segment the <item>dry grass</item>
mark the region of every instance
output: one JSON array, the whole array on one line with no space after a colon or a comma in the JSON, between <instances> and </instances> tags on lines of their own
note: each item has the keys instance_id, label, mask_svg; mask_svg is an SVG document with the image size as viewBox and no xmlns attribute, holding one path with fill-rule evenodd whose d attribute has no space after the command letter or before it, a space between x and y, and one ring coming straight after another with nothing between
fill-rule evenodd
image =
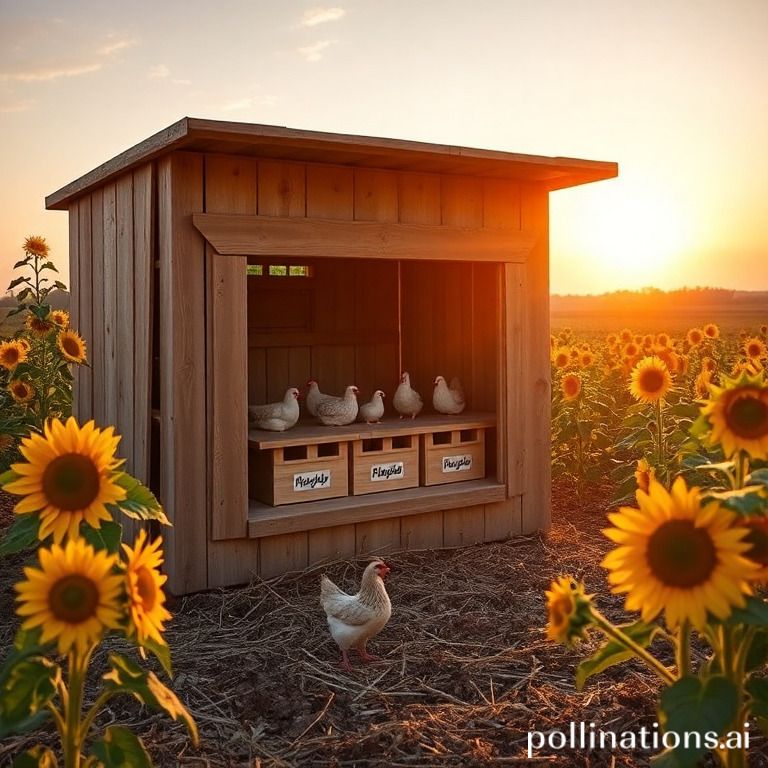
<instances>
[{"instance_id":1,"label":"dry grass","mask_svg":"<svg viewBox=\"0 0 768 768\"><path fill-rule=\"evenodd\" d=\"M319 569L245 587L195 595L176 601L168 639L174 651L175 690L192 710L202 731L201 748L191 748L182 727L128 699L115 700L99 723L126 722L142 736L158 766L432 766L439 767L525 764L528 730L565 729L571 720L593 722L600 728L621 731L653 724L657 682L638 662L614 668L577 693L572 679L578 656L546 641L543 591L555 574L579 572L593 591L604 589L599 562L607 546L597 532L603 521L604 503L597 500L574 509L569 488L556 492L555 524L549 535L524 537L506 543L448 551L400 553L387 558L393 569L387 583L394 607L392 621L370 647L382 660L347 673L342 670L317 600L318 575L323 569L343 587L355 589L363 564L341 562ZM648 754L573 751L541 754L535 764L576 767L648 766ZM18 561L3 569L0 616L10 615L10 584L18 572ZM21 739L0 746L0 766L9 763L10 755L32 739ZM597 598L601 609L614 618L622 618L620 602L613 598ZM768 766L764 741L753 750L754 766ZM4 622L0 640L5 648L14 628Z\"/></svg>"}]
</instances>

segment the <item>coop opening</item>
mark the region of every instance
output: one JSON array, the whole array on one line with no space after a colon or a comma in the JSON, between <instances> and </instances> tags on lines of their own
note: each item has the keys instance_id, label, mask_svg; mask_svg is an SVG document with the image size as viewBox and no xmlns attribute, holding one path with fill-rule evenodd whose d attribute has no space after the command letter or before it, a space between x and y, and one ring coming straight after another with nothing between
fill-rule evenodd
<instances>
[{"instance_id":1,"label":"coop opening","mask_svg":"<svg viewBox=\"0 0 768 768\"><path fill-rule=\"evenodd\" d=\"M450 430L445 432L438 432L434 433L432 441L434 445L450 445L452 442L452 436L453 434Z\"/></svg>"},{"instance_id":2,"label":"coop opening","mask_svg":"<svg viewBox=\"0 0 768 768\"><path fill-rule=\"evenodd\" d=\"M287 462L294 461L302 461L308 459L308 447L305 445L301 445L297 446L288 446L283 449L283 460Z\"/></svg>"},{"instance_id":3,"label":"coop opening","mask_svg":"<svg viewBox=\"0 0 768 768\"><path fill-rule=\"evenodd\" d=\"M383 449L383 439L379 438L373 438L369 439L364 439L362 442L362 450L364 453L375 452L381 452Z\"/></svg>"},{"instance_id":4,"label":"coop opening","mask_svg":"<svg viewBox=\"0 0 768 768\"><path fill-rule=\"evenodd\" d=\"M340 443L322 443L317 446L317 454L318 458L338 457L340 454Z\"/></svg>"},{"instance_id":5,"label":"coop opening","mask_svg":"<svg viewBox=\"0 0 768 768\"><path fill-rule=\"evenodd\" d=\"M410 449L413 444L413 437L410 435L403 435L401 436L394 436L392 439L392 449Z\"/></svg>"}]
</instances>

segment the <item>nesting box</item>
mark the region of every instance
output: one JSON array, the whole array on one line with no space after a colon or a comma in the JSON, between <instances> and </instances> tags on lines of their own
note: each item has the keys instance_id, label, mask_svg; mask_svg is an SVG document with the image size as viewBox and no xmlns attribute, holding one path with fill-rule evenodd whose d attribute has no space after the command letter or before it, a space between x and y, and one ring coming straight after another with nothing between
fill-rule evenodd
<instances>
[{"instance_id":1,"label":"nesting box","mask_svg":"<svg viewBox=\"0 0 768 768\"><path fill-rule=\"evenodd\" d=\"M464 427L446 424L444 429L423 435L421 474L422 484L426 486L459 482L485 477L485 442L484 427Z\"/></svg>"},{"instance_id":2,"label":"nesting box","mask_svg":"<svg viewBox=\"0 0 768 768\"><path fill-rule=\"evenodd\" d=\"M617 175L616 164L185 118L47 197L47 208L70 211L71 320L89 343L90 367L77 370L73 408L78 418L116 425L128 470L153 486L175 527L164 532L169 589L178 594L272 576L334 557L397 549L451 546L500 539L548 526L550 512L549 435L548 192ZM364 398L380 387L390 399L403 369L427 404L417 419L401 421L390 410L381 424L331 428L304 421L269 447L248 431L247 405L279 401L286 389L316 378L324 391L340 394L347 384L357 384ZM346 466L350 486L336 497L308 496L319 488L289 492L301 461L334 460L333 473ZM433 382L436 375L462 379L469 406L458 418L436 414L430 409ZM453 474L463 482L436 482L431 463L444 433L451 433L450 456L471 456L471 468L439 473L441 481ZM407 481L374 479L371 471L402 461ZM423 473L414 486L409 451L420 451ZM322 456L330 428L340 454ZM299 429L307 453L290 446ZM381 440L381 460L369 448Z\"/></svg>"}]
</instances>

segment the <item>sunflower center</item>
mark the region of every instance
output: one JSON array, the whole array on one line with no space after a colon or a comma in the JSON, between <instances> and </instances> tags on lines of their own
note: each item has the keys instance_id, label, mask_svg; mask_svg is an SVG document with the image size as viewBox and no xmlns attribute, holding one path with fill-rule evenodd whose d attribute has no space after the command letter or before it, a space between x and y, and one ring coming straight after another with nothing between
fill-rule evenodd
<instances>
[{"instance_id":1,"label":"sunflower center","mask_svg":"<svg viewBox=\"0 0 768 768\"><path fill-rule=\"evenodd\" d=\"M3 360L6 364L11 365L16 365L19 361L20 355L18 349L14 347L6 348L3 353Z\"/></svg>"},{"instance_id":2,"label":"sunflower center","mask_svg":"<svg viewBox=\"0 0 768 768\"><path fill-rule=\"evenodd\" d=\"M695 527L691 520L671 520L661 525L649 538L647 550L647 561L652 572L666 586L682 588L691 588L706 582L717 565L717 554L711 538L706 530Z\"/></svg>"},{"instance_id":3,"label":"sunflower center","mask_svg":"<svg viewBox=\"0 0 768 768\"><path fill-rule=\"evenodd\" d=\"M768 435L768 402L758 396L756 392L747 392L741 393L732 399L725 409L725 420L730 430L739 437L747 439L758 439Z\"/></svg>"},{"instance_id":4,"label":"sunflower center","mask_svg":"<svg viewBox=\"0 0 768 768\"><path fill-rule=\"evenodd\" d=\"M97 468L90 458L76 453L69 453L57 457L50 462L43 473L42 482L43 491L50 504L64 511L74 511L86 509L95 501L98 496L100 488L100 476Z\"/></svg>"},{"instance_id":5,"label":"sunflower center","mask_svg":"<svg viewBox=\"0 0 768 768\"><path fill-rule=\"evenodd\" d=\"M142 602L142 607L147 611L152 611L155 605L157 596L157 590L155 581L149 569L142 567L136 573L136 587Z\"/></svg>"},{"instance_id":6,"label":"sunflower center","mask_svg":"<svg viewBox=\"0 0 768 768\"><path fill-rule=\"evenodd\" d=\"M639 378L639 384L645 392L652 393L659 392L663 387L665 382L665 378L662 372L656 368L648 368L643 371Z\"/></svg>"},{"instance_id":7,"label":"sunflower center","mask_svg":"<svg viewBox=\"0 0 768 768\"><path fill-rule=\"evenodd\" d=\"M65 623L74 624L81 623L96 615L99 599L98 589L92 580L81 574L69 574L56 581L50 591L49 598L50 610L57 619Z\"/></svg>"},{"instance_id":8,"label":"sunflower center","mask_svg":"<svg viewBox=\"0 0 768 768\"><path fill-rule=\"evenodd\" d=\"M67 336L62 339L62 346L67 354L73 357L79 357L81 353L80 347L76 340L71 337Z\"/></svg>"}]
</instances>

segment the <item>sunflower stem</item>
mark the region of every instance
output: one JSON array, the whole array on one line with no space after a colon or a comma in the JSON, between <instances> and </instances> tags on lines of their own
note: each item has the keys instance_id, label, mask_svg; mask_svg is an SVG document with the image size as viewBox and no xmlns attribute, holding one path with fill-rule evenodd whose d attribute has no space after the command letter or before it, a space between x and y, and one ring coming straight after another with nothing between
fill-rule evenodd
<instances>
[{"instance_id":1,"label":"sunflower stem","mask_svg":"<svg viewBox=\"0 0 768 768\"><path fill-rule=\"evenodd\" d=\"M691 655L690 651L691 627L688 619L684 619L680 627L677 638L677 657L678 675L680 679L689 675L691 670Z\"/></svg>"},{"instance_id":2,"label":"sunflower stem","mask_svg":"<svg viewBox=\"0 0 768 768\"><path fill-rule=\"evenodd\" d=\"M83 695L85 666L82 662L76 650L72 650L69 655L68 669L69 673L69 699L66 709L65 733L63 741L64 763L64 768L79 768L81 759L80 717Z\"/></svg>"},{"instance_id":3,"label":"sunflower stem","mask_svg":"<svg viewBox=\"0 0 768 768\"><path fill-rule=\"evenodd\" d=\"M96 716L104 705L112 696L114 692L105 690L100 694L83 719L80 728L80 732L81 742L84 742L87 736L89 730Z\"/></svg>"},{"instance_id":4,"label":"sunflower stem","mask_svg":"<svg viewBox=\"0 0 768 768\"><path fill-rule=\"evenodd\" d=\"M668 684L672 684L677 681L670 671L654 656L630 637L604 617L600 612L593 608L592 613L596 626L608 637L623 645L632 652L658 674L661 679Z\"/></svg>"},{"instance_id":5,"label":"sunflower stem","mask_svg":"<svg viewBox=\"0 0 768 768\"><path fill-rule=\"evenodd\" d=\"M666 483L668 477L667 473L663 429L662 399L658 399L655 403L655 412L657 432L657 460L658 470Z\"/></svg>"}]
</instances>

